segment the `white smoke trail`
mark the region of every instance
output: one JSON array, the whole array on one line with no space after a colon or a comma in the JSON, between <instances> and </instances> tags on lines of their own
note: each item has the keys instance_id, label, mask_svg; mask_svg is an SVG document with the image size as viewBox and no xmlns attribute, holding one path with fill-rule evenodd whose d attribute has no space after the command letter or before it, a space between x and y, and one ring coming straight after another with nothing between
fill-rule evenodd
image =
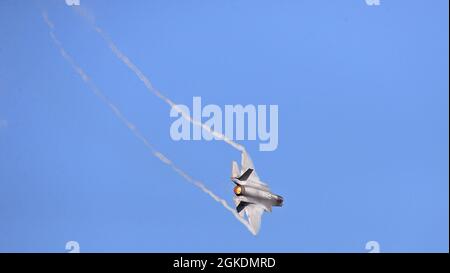
<instances>
[{"instance_id":1,"label":"white smoke trail","mask_svg":"<svg viewBox=\"0 0 450 273\"><path fill-rule=\"evenodd\" d=\"M142 141L145 146L149 149L151 153L163 163L167 165L186 180L200 189L211 197L216 201L223 205L223 207L232 213L235 217L238 220L247 227L250 232L254 235L256 234L250 224L243 218L231 207L230 207L226 201L215 194L210 190L201 182L193 178L177 166L169 159L159 151L155 149L135 125L128 120L122 113L100 90L93 82L80 66L77 65L73 59L67 52L59 40L54 33L54 24L49 19L46 12L42 12L43 19L49 28L49 33L52 40L59 50L62 56L70 65L94 94L103 102L107 105L114 114L133 134L137 138Z\"/></svg>"},{"instance_id":2,"label":"white smoke trail","mask_svg":"<svg viewBox=\"0 0 450 273\"><path fill-rule=\"evenodd\" d=\"M153 85L146 75L119 49L108 35L101 28L96 25L95 21L92 16L85 9L81 7L76 7L75 9L80 16L84 17L88 22L107 44L116 57L124 63L131 71L135 73L138 78L144 83L146 89L180 113L184 119L190 122L194 125L202 128L211 134L217 139L222 140L236 149L241 152L245 152L245 147L233 141L227 137L223 134L213 130L205 124L201 123L201 121L195 120L188 114L183 111L174 102L164 95L157 89Z\"/></svg>"}]
</instances>

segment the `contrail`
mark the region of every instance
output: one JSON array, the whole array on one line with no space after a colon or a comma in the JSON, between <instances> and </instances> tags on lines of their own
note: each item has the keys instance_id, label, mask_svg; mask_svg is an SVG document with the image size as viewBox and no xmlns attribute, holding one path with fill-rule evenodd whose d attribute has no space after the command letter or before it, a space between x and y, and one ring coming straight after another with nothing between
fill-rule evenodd
<instances>
[{"instance_id":1,"label":"contrail","mask_svg":"<svg viewBox=\"0 0 450 273\"><path fill-rule=\"evenodd\" d=\"M100 90L93 82L90 77L86 74L82 68L76 64L72 57L68 54L59 40L54 33L54 24L49 19L46 12L42 11L42 15L45 22L49 28L49 33L52 40L59 50L62 56L70 65L94 94L104 103L105 103L119 120L132 132L134 136L140 140L151 153L163 163L167 165L186 180L200 189L211 197L216 201L223 205L223 207L232 213L238 221L239 220L254 236L256 234L248 222L243 218L231 207L230 207L226 201L215 194L210 190L201 182L195 179L190 176L154 147L134 124L129 121L122 113Z\"/></svg>"},{"instance_id":2,"label":"contrail","mask_svg":"<svg viewBox=\"0 0 450 273\"><path fill-rule=\"evenodd\" d=\"M171 100L167 97L162 94L157 88L155 88L149 79L123 52L119 49L108 35L101 28L97 26L92 16L87 13L86 10L81 7L76 7L75 9L79 15L85 18L88 22L107 44L116 57L122 61L131 71L135 73L138 78L144 83L146 89L180 113L184 119L190 122L194 125L202 128L211 134L217 139L222 140L236 149L241 152L245 152L245 147L233 141L227 137L223 134L213 130L205 124L201 123L201 121L195 120L188 114L183 111Z\"/></svg>"}]
</instances>

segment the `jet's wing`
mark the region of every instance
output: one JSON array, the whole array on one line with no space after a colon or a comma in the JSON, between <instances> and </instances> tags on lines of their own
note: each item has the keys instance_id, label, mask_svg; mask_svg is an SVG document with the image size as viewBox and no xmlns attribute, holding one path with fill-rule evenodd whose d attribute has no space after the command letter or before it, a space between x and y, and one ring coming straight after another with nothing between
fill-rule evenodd
<instances>
[{"instance_id":1,"label":"jet's wing","mask_svg":"<svg viewBox=\"0 0 450 273\"><path fill-rule=\"evenodd\" d=\"M254 170L253 171L249 178L250 179L255 180L259 180L259 178L255 170L254 164L253 163L250 157L246 151L243 151L241 155L241 171L243 172L250 168Z\"/></svg>"},{"instance_id":2,"label":"jet's wing","mask_svg":"<svg viewBox=\"0 0 450 273\"><path fill-rule=\"evenodd\" d=\"M256 235L259 231L261 223L261 218L264 211L264 207L260 205L256 204L248 204L244 209L247 215L249 223L253 229L253 230Z\"/></svg>"},{"instance_id":3,"label":"jet's wing","mask_svg":"<svg viewBox=\"0 0 450 273\"><path fill-rule=\"evenodd\" d=\"M260 181L259 177L256 172L254 165L250 157L246 151L243 151L241 155L241 171L244 172L250 168L251 169L253 169L253 171L248 178L248 183L255 183L260 185L268 189L269 191L268 185Z\"/></svg>"}]
</instances>

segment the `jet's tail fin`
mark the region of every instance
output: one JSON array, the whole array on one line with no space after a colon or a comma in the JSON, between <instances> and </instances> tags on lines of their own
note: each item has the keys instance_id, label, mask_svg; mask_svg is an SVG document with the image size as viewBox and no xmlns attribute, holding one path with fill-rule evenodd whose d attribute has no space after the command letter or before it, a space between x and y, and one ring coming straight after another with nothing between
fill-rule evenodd
<instances>
[{"instance_id":1,"label":"jet's tail fin","mask_svg":"<svg viewBox=\"0 0 450 273\"><path fill-rule=\"evenodd\" d=\"M239 214L241 214L242 210L250 203L243 201L242 201L237 205L236 209Z\"/></svg>"},{"instance_id":2,"label":"jet's tail fin","mask_svg":"<svg viewBox=\"0 0 450 273\"><path fill-rule=\"evenodd\" d=\"M239 176L240 174L239 166L238 165L236 161L232 161L232 177L235 178Z\"/></svg>"},{"instance_id":3,"label":"jet's tail fin","mask_svg":"<svg viewBox=\"0 0 450 273\"><path fill-rule=\"evenodd\" d=\"M242 175L237 178L237 179L241 181L245 181L249 178L253 171L254 170L250 168L246 170Z\"/></svg>"},{"instance_id":4,"label":"jet's tail fin","mask_svg":"<svg viewBox=\"0 0 450 273\"><path fill-rule=\"evenodd\" d=\"M247 204L247 202L241 200L239 197L235 196L233 199L236 206L236 210L238 214L242 217L244 217L244 209Z\"/></svg>"}]
</instances>

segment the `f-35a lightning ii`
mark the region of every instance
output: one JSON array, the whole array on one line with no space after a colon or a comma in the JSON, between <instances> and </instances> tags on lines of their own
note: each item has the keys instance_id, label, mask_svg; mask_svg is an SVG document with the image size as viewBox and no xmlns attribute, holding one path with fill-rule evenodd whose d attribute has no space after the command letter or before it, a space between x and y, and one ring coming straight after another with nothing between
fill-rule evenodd
<instances>
[{"instance_id":1,"label":"f-35a lightning ii","mask_svg":"<svg viewBox=\"0 0 450 273\"><path fill-rule=\"evenodd\" d=\"M252 162L246 151L242 152L241 169L239 167L236 161L232 161L232 173L231 180L237 185L233 188L235 194L234 201L236 205L236 209L240 216L244 218L244 213L247 215L248 221L253 229L255 236L259 231L261 223L261 218L264 211L271 212L272 210L272 206L283 206L283 197L272 193L267 184L266 184L259 179Z\"/></svg>"}]
</instances>

